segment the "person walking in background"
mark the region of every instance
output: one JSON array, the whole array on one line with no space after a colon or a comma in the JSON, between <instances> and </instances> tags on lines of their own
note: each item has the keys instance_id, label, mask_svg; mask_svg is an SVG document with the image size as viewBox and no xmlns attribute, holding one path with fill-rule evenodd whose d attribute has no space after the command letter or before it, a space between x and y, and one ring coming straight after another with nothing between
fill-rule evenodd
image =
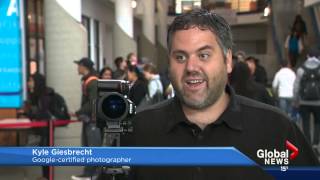
<instances>
[{"instance_id":1,"label":"person walking in background","mask_svg":"<svg viewBox=\"0 0 320 180\"><path fill-rule=\"evenodd\" d=\"M139 62L138 61L137 55L134 53L132 52L128 54L127 57L127 64L129 64L133 66L137 66Z\"/></svg>"},{"instance_id":2,"label":"person walking in background","mask_svg":"<svg viewBox=\"0 0 320 180\"><path fill-rule=\"evenodd\" d=\"M164 97L165 99L169 99L174 97L174 91L173 87L169 78L169 74L168 69L167 67L165 70L159 73L160 77L160 80L163 87Z\"/></svg>"},{"instance_id":3,"label":"person walking in background","mask_svg":"<svg viewBox=\"0 0 320 180\"><path fill-rule=\"evenodd\" d=\"M116 69L113 73L113 79L124 80L126 77L126 72L127 64L125 60L121 57L117 57L114 61L115 66L116 64Z\"/></svg>"},{"instance_id":4,"label":"person walking in background","mask_svg":"<svg viewBox=\"0 0 320 180\"><path fill-rule=\"evenodd\" d=\"M143 75L138 69L136 66L133 66L129 64L127 73L128 81L130 81L131 84L129 94L129 98L138 108L142 100L146 95L148 91L147 87L147 83Z\"/></svg>"},{"instance_id":5,"label":"person walking in background","mask_svg":"<svg viewBox=\"0 0 320 180\"><path fill-rule=\"evenodd\" d=\"M301 40L303 47L306 47L307 43L307 37L306 39L307 33L307 27L305 22L300 14L298 14L298 16L297 14L293 23L292 27L297 34L301 39Z\"/></svg>"},{"instance_id":6,"label":"person walking in background","mask_svg":"<svg viewBox=\"0 0 320 180\"><path fill-rule=\"evenodd\" d=\"M316 147L319 145L320 127L320 63L319 56L320 54L318 48L313 48L309 50L307 59L302 66L298 68L295 82L294 83L294 100L295 106L299 106L299 111L302 118L303 131L309 142ZM312 142L311 140L311 135L310 126L311 114L314 118L314 137Z\"/></svg>"},{"instance_id":7,"label":"person walking in background","mask_svg":"<svg viewBox=\"0 0 320 180\"><path fill-rule=\"evenodd\" d=\"M250 56L246 58L245 61L247 63L250 70L251 75L253 78L253 80L265 86L267 86L268 81L267 76L267 75L266 71L264 67L260 65L259 60L257 58Z\"/></svg>"},{"instance_id":8,"label":"person walking in background","mask_svg":"<svg viewBox=\"0 0 320 180\"><path fill-rule=\"evenodd\" d=\"M245 61L246 57L246 53L244 51L240 50L236 52L235 55L238 61L243 62Z\"/></svg>"},{"instance_id":9,"label":"person walking in background","mask_svg":"<svg viewBox=\"0 0 320 180\"><path fill-rule=\"evenodd\" d=\"M291 32L287 37L285 42L285 46L286 50L290 65L293 68L295 68L299 57L303 49L304 49L302 39L300 34L293 28L292 27Z\"/></svg>"},{"instance_id":10,"label":"person walking in background","mask_svg":"<svg viewBox=\"0 0 320 180\"><path fill-rule=\"evenodd\" d=\"M276 93L277 94L279 99L278 104L280 109L281 109L291 117L292 115L292 109L293 87L296 76L295 73L290 67L287 61L283 61L281 69L275 74L272 85L273 89Z\"/></svg>"},{"instance_id":11,"label":"person walking in background","mask_svg":"<svg viewBox=\"0 0 320 180\"><path fill-rule=\"evenodd\" d=\"M98 79L96 71L93 67L94 63L88 58L81 58L80 60L74 61L78 66L78 73L83 76L81 77L82 85L82 90L81 105L80 109L76 112L77 118L83 122L82 131L82 146L102 146L101 133L100 129L96 127L96 123L91 119L92 109L92 102L96 99L97 95L97 79ZM97 176L96 167L90 166L86 166L82 175L75 176L70 177L74 180L90 180Z\"/></svg>"},{"instance_id":12,"label":"person walking in background","mask_svg":"<svg viewBox=\"0 0 320 180\"><path fill-rule=\"evenodd\" d=\"M243 62L239 62L234 65L234 66L230 76L230 84L234 89L237 94L247 97L266 104L273 105L274 105L274 101L270 95L268 93L265 87L261 84L254 81L252 76L251 76L249 68L247 64Z\"/></svg>"},{"instance_id":13,"label":"person walking in background","mask_svg":"<svg viewBox=\"0 0 320 180\"><path fill-rule=\"evenodd\" d=\"M162 84L160 80L160 76L155 66L149 63L144 65L143 70L144 77L148 80L148 98L153 101L150 105L157 103L163 100L163 88Z\"/></svg>"},{"instance_id":14,"label":"person walking in background","mask_svg":"<svg viewBox=\"0 0 320 180\"><path fill-rule=\"evenodd\" d=\"M297 15L296 16L294 22L292 26L292 28L296 31L299 36L303 38L306 34L307 36L307 30L305 22L300 14L299 14Z\"/></svg>"}]
</instances>

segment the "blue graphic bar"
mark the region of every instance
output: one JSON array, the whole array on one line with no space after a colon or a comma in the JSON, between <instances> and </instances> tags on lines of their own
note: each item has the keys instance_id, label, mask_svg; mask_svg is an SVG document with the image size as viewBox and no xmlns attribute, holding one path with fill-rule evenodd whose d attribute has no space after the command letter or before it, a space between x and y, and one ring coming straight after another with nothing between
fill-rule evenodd
<instances>
[{"instance_id":1,"label":"blue graphic bar","mask_svg":"<svg viewBox=\"0 0 320 180\"><path fill-rule=\"evenodd\" d=\"M290 167L286 170L284 171L279 167L263 167L263 168L267 173L272 175L275 179L288 180L299 179L318 180L320 179L320 167Z\"/></svg>"},{"instance_id":2,"label":"blue graphic bar","mask_svg":"<svg viewBox=\"0 0 320 180\"><path fill-rule=\"evenodd\" d=\"M0 165L21 165L38 166L42 165L59 166L121 166L125 165L132 166L139 166L143 165L148 166L196 166L255 166L256 164L250 159L233 147L191 147L193 148L181 147L174 148L170 147L139 147L4 147L0 149Z\"/></svg>"}]
</instances>

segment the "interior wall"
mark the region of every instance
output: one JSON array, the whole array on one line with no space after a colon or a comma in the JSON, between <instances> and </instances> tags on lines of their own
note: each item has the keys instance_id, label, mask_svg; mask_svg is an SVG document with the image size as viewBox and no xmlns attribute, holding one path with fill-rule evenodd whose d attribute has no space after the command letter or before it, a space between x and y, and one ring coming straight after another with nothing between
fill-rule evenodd
<instances>
[{"instance_id":1,"label":"interior wall","mask_svg":"<svg viewBox=\"0 0 320 180\"><path fill-rule=\"evenodd\" d=\"M112 44L114 43L113 40L112 28L114 25L115 21L114 8L112 3L109 3L105 1L99 0L82 0L82 15L84 15L92 19L98 20L100 23L100 63L102 68L102 63L106 63L106 65L113 67L114 67L113 62L114 55L113 54L113 48Z\"/></svg>"}]
</instances>

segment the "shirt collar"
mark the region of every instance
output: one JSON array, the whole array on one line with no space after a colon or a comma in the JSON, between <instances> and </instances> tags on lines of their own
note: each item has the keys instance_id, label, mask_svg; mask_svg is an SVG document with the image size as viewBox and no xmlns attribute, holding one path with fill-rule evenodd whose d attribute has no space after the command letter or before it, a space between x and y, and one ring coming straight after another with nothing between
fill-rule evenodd
<instances>
[{"instance_id":1,"label":"shirt collar","mask_svg":"<svg viewBox=\"0 0 320 180\"><path fill-rule=\"evenodd\" d=\"M155 76L154 74L151 80L160 80L160 75L159 74L155 74Z\"/></svg>"},{"instance_id":2,"label":"shirt collar","mask_svg":"<svg viewBox=\"0 0 320 180\"><path fill-rule=\"evenodd\" d=\"M211 127L225 123L229 128L242 131L243 129L243 119L240 108L239 102L238 102L234 91L230 85L226 85L226 93L228 93L230 97L230 100L228 105L226 109L217 120L213 123L207 126ZM186 117L182 109L181 103L179 99L175 97L172 104L171 103L170 112L170 118L167 119L166 130L168 132L172 131L173 129L179 125L184 124L192 124Z\"/></svg>"},{"instance_id":3,"label":"shirt collar","mask_svg":"<svg viewBox=\"0 0 320 180\"><path fill-rule=\"evenodd\" d=\"M83 81L84 81L90 77L91 76L98 76L94 73L96 72L89 72L87 75L83 75L81 79Z\"/></svg>"}]
</instances>

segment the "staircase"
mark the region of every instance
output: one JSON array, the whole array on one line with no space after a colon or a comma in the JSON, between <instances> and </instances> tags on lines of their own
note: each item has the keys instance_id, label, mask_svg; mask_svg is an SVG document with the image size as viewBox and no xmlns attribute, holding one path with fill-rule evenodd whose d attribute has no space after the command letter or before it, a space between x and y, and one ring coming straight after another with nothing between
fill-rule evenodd
<instances>
[{"instance_id":1,"label":"staircase","mask_svg":"<svg viewBox=\"0 0 320 180\"><path fill-rule=\"evenodd\" d=\"M287 58L284 46L285 41L287 36L290 32L294 19L297 14L301 14L306 24L308 34L306 38L305 48L306 50L311 47L315 46L319 46L319 41L320 37L319 33L320 9L314 6L310 7L303 7L303 0L271 0L272 12L272 21L273 39L278 61L279 62L282 60ZM302 56L301 58L306 58Z\"/></svg>"}]
</instances>

